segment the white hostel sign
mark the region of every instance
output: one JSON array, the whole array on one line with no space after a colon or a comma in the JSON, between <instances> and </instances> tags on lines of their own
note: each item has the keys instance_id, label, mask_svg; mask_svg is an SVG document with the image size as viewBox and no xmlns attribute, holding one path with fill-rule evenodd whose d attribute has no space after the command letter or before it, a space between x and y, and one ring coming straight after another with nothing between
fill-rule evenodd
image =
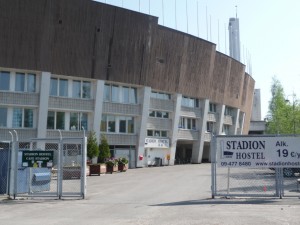
<instances>
[{"instance_id":1,"label":"white hostel sign","mask_svg":"<svg viewBox=\"0 0 300 225\"><path fill-rule=\"evenodd\" d=\"M265 136L238 136L234 137L218 136L216 138L216 144L217 156L216 160L219 167L264 167L268 168L285 167L300 167L300 137L274 136L275 137Z\"/></svg>"},{"instance_id":2,"label":"white hostel sign","mask_svg":"<svg viewBox=\"0 0 300 225\"><path fill-rule=\"evenodd\" d=\"M163 139L149 138L145 138L145 148L169 148L169 139Z\"/></svg>"}]
</instances>

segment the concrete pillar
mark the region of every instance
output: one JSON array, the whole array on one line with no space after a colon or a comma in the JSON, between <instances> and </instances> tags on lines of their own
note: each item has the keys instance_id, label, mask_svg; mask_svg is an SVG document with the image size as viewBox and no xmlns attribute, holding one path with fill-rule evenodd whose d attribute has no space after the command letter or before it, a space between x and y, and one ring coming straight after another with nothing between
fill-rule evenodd
<instances>
[{"instance_id":1,"label":"concrete pillar","mask_svg":"<svg viewBox=\"0 0 300 225\"><path fill-rule=\"evenodd\" d=\"M237 134L237 130L239 123L239 119L240 109L236 109L238 108L234 109L233 110L232 121L233 123L231 127L230 128L230 134L236 135Z\"/></svg>"},{"instance_id":2,"label":"concrete pillar","mask_svg":"<svg viewBox=\"0 0 300 225\"><path fill-rule=\"evenodd\" d=\"M148 157L145 153L145 140L147 132L147 124L149 112L151 89L150 87L144 87L142 91L142 93L140 97L141 107L141 117L139 130L137 131L138 135L139 133L137 146L136 163L136 167L143 167L147 166L147 159L140 160L139 157L140 155L144 157Z\"/></svg>"},{"instance_id":3,"label":"concrete pillar","mask_svg":"<svg viewBox=\"0 0 300 225\"><path fill-rule=\"evenodd\" d=\"M222 133L223 126L224 120L225 105L219 105L219 103L216 107L217 114L219 115L217 119L216 126L216 135L221 135Z\"/></svg>"},{"instance_id":4,"label":"concrete pillar","mask_svg":"<svg viewBox=\"0 0 300 225\"><path fill-rule=\"evenodd\" d=\"M172 130L170 138L170 158L169 165L174 165L175 163L175 159L176 149L178 134L178 126L180 117L181 107L182 95L180 94L176 94L174 97L174 110L172 120Z\"/></svg>"},{"instance_id":5,"label":"concrete pillar","mask_svg":"<svg viewBox=\"0 0 300 225\"><path fill-rule=\"evenodd\" d=\"M94 107L94 118L93 123L92 130L95 131L97 139L97 142L100 143L100 126L101 122L103 105L104 93L104 81L102 80L98 80L96 84L95 98Z\"/></svg>"},{"instance_id":6,"label":"concrete pillar","mask_svg":"<svg viewBox=\"0 0 300 225\"><path fill-rule=\"evenodd\" d=\"M200 118L199 125L199 133L198 140L193 142L192 157L192 163L200 163L202 162L204 143L205 135L207 119L208 115L209 107L209 100L207 99L202 102L202 118Z\"/></svg>"},{"instance_id":7,"label":"concrete pillar","mask_svg":"<svg viewBox=\"0 0 300 225\"><path fill-rule=\"evenodd\" d=\"M42 72L41 75L40 93L40 98L38 115L37 132L37 138L46 138L47 132L47 121L48 109L49 97L50 83L51 73L49 72Z\"/></svg>"},{"instance_id":8,"label":"concrete pillar","mask_svg":"<svg viewBox=\"0 0 300 225\"><path fill-rule=\"evenodd\" d=\"M244 112L240 112L240 116L239 120L240 126L240 133L238 134L242 135L243 134L243 130L245 117L245 113Z\"/></svg>"}]
</instances>

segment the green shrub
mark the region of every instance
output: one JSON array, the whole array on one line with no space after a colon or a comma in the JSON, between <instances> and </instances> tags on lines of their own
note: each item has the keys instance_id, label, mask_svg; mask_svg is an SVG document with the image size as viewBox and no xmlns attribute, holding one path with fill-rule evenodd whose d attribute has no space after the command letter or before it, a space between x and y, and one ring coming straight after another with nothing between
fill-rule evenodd
<instances>
[{"instance_id":1,"label":"green shrub","mask_svg":"<svg viewBox=\"0 0 300 225\"><path fill-rule=\"evenodd\" d=\"M99 161L100 163L104 163L106 159L111 157L109 146L106 138L104 135L101 135L101 142L99 146Z\"/></svg>"},{"instance_id":2,"label":"green shrub","mask_svg":"<svg viewBox=\"0 0 300 225\"><path fill-rule=\"evenodd\" d=\"M97 141L96 135L97 134L93 131L89 133L87 141L87 155L89 159L91 159L98 156L99 154L99 149Z\"/></svg>"}]
</instances>

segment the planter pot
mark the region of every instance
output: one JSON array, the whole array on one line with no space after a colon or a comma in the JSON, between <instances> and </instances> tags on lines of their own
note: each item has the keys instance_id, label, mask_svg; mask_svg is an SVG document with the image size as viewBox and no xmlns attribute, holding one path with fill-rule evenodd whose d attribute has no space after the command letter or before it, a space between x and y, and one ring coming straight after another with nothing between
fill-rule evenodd
<instances>
[{"instance_id":1,"label":"planter pot","mask_svg":"<svg viewBox=\"0 0 300 225\"><path fill-rule=\"evenodd\" d=\"M119 171L118 170L118 165L114 166L105 165L107 166L107 173L111 173Z\"/></svg>"},{"instance_id":2,"label":"planter pot","mask_svg":"<svg viewBox=\"0 0 300 225\"><path fill-rule=\"evenodd\" d=\"M128 167L128 164L118 164L118 170L122 172L123 172L127 171Z\"/></svg>"},{"instance_id":3,"label":"planter pot","mask_svg":"<svg viewBox=\"0 0 300 225\"><path fill-rule=\"evenodd\" d=\"M106 165L104 164L91 164L89 165L90 169L90 175L98 175L103 174L107 172Z\"/></svg>"}]
</instances>

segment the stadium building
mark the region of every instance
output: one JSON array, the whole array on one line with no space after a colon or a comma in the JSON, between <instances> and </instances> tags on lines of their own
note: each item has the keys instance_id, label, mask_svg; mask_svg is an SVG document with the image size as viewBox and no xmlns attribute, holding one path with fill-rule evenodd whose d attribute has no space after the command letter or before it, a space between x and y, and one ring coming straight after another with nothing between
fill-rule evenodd
<instances>
[{"instance_id":1,"label":"stadium building","mask_svg":"<svg viewBox=\"0 0 300 225\"><path fill-rule=\"evenodd\" d=\"M102 134L106 136L112 153L115 157L124 156L130 158L130 168L150 166L158 163L169 165L210 161L210 145L213 134L235 135L248 133L249 129L255 82L251 76L245 72L245 65L234 59L217 51L215 44L185 33L158 25L158 18L129 10L88 0L11 0L1 1L0 16L0 140L12 140L9 131L16 130L20 140L25 142L30 138L58 137L60 131L63 137L80 136L85 132L95 131L99 140Z\"/></svg>"}]
</instances>

